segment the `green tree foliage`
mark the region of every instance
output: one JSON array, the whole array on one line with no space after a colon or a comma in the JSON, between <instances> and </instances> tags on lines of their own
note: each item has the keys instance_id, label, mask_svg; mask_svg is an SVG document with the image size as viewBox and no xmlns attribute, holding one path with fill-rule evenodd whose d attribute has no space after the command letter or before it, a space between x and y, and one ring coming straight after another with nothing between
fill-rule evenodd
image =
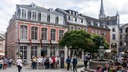
<instances>
[{"instance_id":1,"label":"green tree foliage","mask_svg":"<svg viewBox=\"0 0 128 72\"><path fill-rule=\"evenodd\" d=\"M92 40L91 39L91 35L87 32L83 30L75 30L73 31L69 31L65 33L63 38L60 40L59 45L62 46L67 46L68 48L75 49L82 49L83 50L84 48L84 51L88 51L91 45L92 44L93 44Z\"/></svg>"},{"instance_id":2,"label":"green tree foliage","mask_svg":"<svg viewBox=\"0 0 128 72\"><path fill-rule=\"evenodd\" d=\"M59 45L62 47L66 46L71 49L73 49L77 51L80 51L81 49L81 51L93 53L98 52L99 46L101 45L105 47L103 48L107 49L109 46L105 40L105 38L103 38L103 37L99 35L91 34L83 30L75 30L73 31L69 31L64 34L63 38L59 41Z\"/></svg>"}]
</instances>

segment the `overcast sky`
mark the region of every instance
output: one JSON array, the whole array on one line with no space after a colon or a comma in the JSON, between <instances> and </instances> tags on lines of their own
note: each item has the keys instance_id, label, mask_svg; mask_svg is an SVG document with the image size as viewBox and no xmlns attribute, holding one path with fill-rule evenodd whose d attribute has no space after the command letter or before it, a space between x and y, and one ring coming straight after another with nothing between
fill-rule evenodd
<instances>
[{"instance_id":1,"label":"overcast sky","mask_svg":"<svg viewBox=\"0 0 128 72\"><path fill-rule=\"evenodd\" d=\"M46 8L55 8L53 9L57 8L70 9L75 10L88 16L95 17L93 18L98 18L100 6L100 0L1 0L0 5L0 32L6 32L6 29L8 25L8 23L10 19L14 13L16 8L16 4L31 4L32 2L39 6L42 6ZM125 24L128 23L128 9L127 4L128 6L128 0L104 0L104 5L105 15L108 16L112 16L116 15L117 11L119 12L120 16L120 22L121 24Z\"/></svg>"}]
</instances>

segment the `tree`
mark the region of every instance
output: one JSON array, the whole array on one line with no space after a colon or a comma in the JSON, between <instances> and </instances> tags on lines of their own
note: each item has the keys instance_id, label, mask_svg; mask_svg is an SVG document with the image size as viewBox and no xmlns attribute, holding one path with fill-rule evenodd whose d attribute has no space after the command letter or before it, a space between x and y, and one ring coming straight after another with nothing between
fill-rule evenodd
<instances>
[{"instance_id":1,"label":"tree","mask_svg":"<svg viewBox=\"0 0 128 72\"><path fill-rule=\"evenodd\" d=\"M73 31L69 31L65 33L63 38L59 41L59 45L64 47L65 46L66 46L71 49L75 50L75 53L77 53L76 50L79 51L89 51L89 49L92 45L93 43L91 39L91 34L90 34L87 32L83 30L75 30Z\"/></svg>"},{"instance_id":2,"label":"tree","mask_svg":"<svg viewBox=\"0 0 128 72\"><path fill-rule=\"evenodd\" d=\"M100 35L94 34L90 35L93 37L91 37L94 44L90 50L91 54L92 53L96 52L97 54L99 47L100 46L104 46L104 49L108 49L109 45L106 41L104 37Z\"/></svg>"}]
</instances>

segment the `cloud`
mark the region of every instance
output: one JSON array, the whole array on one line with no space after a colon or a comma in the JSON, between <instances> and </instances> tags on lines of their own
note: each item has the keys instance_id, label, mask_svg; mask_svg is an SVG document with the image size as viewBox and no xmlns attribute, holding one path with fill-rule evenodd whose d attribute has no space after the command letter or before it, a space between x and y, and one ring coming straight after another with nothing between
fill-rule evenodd
<instances>
[{"instance_id":1,"label":"cloud","mask_svg":"<svg viewBox=\"0 0 128 72\"><path fill-rule=\"evenodd\" d=\"M8 0L10 1L6 0L1 0L0 5L0 21L1 23L0 28L2 31L6 31L7 25L8 27L8 22L14 13L15 12L16 4L31 4L33 1L36 5L40 6L43 6L47 8L54 8L54 9L56 8L71 9L75 10L79 12L87 15L93 17L98 18L100 6L100 0ZM128 0L104 0L104 6L105 14L109 16L111 16L115 15L117 11L119 12L120 16L120 22L123 23L124 23L128 22L128 10L127 6L128 4Z\"/></svg>"}]
</instances>

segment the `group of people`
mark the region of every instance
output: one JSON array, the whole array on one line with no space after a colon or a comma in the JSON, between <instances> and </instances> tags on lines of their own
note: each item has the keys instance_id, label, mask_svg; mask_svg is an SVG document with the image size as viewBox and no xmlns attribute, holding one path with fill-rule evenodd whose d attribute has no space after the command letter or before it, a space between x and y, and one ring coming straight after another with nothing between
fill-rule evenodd
<instances>
[{"instance_id":1,"label":"group of people","mask_svg":"<svg viewBox=\"0 0 128 72\"><path fill-rule=\"evenodd\" d=\"M77 67L76 69L77 62L78 62L76 57L75 56L72 58L68 56L66 60L67 68L68 71L70 67L71 62L73 67L73 72L77 72Z\"/></svg>"},{"instance_id":2,"label":"group of people","mask_svg":"<svg viewBox=\"0 0 128 72\"><path fill-rule=\"evenodd\" d=\"M8 58L4 56L0 58L0 69L4 69L3 70L7 68L7 67L11 67L13 62L12 58Z\"/></svg>"},{"instance_id":3,"label":"group of people","mask_svg":"<svg viewBox=\"0 0 128 72\"><path fill-rule=\"evenodd\" d=\"M53 69L58 68L60 60L58 56L44 57L41 56L39 57L38 58L33 56L31 60L32 63L31 64L32 69L42 68L49 69L49 68Z\"/></svg>"},{"instance_id":4,"label":"group of people","mask_svg":"<svg viewBox=\"0 0 128 72\"><path fill-rule=\"evenodd\" d=\"M116 66L107 64L103 67L100 65L97 66L95 71L93 72L127 72L126 69L124 69L122 65L120 65Z\"/></svg>"}]
</instances>

